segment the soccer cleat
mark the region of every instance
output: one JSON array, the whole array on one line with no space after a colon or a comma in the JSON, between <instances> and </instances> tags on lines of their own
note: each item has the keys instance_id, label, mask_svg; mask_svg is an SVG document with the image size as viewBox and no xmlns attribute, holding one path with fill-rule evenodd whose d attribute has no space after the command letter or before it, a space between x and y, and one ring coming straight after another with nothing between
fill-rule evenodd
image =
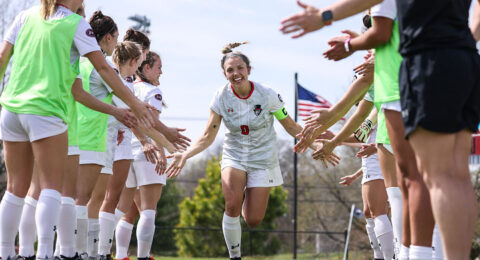
<instances>
[{"instance_id":1,"label":"soccer cleat","mask_svg":"<svg viewBox=\"0 0 480 260\"><path fill-rule=\"evenodd\" d=\"M232 260L241 260L241 257L232 257L234 258L229 258Z\"/></svg>"},{"instance_id":2,"label":"soccer cleat","mask_svg":"<svg viewBox=\"0 0 480 260\"><path fill-rule=\"evenodd\" d=\"M89 260L89 257L87 253L85 252L80 254L77 253L76 256L77 258L75 259L80 260Z\"/></svg>"},{"instance_id":3,"label":"soccer cleat","mask_svg":"<svg viewBox=\"0 0 480 260\"><path fill-rule=\"evenodd\" d=\"M110 254L106 254L108 255L100 255L98 259L101 260L114 260L112 259Z\"/></svg>"},{"instance_id":4,"label":"soccer cleat","mask_svg":"<svg viewBox=\"0 0 480 260\"><path fill-rule=\"evenodd\" d=\"M60 258L58 259L65 260L75 260L79 259L78 253L77 253L72 257L68 257L61 255L60 254ZM55 260L58 258L56 257L55 257Z\"/></svg>"},{"instance_id":5,"label":"soccer cleat","mask_svg":"<svg viewBox=\"0 0 480 260\"><path fill-rule=\"evenodd\" d=\"M20 255L16 258L19 260L35 260L36 258L36 256L35 255L27 257L21 256Z\"/></svg>"}]
</instances>

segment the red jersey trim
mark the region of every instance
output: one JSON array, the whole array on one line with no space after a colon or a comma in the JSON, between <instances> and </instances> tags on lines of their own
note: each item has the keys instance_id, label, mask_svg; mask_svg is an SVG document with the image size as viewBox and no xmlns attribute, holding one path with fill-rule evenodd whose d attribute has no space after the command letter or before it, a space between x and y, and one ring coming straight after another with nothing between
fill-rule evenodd
<instances>
[{"instance_id":1,"label":"red jersey trim","mask_svg":"<svg viewBox=\"0 0 480 260\"><path fill-rule=\"evenodd\" d=\"M244 97L240 97L235 91L232 84L231 85L232 93L233 91L234 95L240 99L246 100L246 99L250 98L253 93L254 89L254 85L253 82L250 81L251 86L251 90L248 96L243 98Z\"/></svg>"}]
</instances>

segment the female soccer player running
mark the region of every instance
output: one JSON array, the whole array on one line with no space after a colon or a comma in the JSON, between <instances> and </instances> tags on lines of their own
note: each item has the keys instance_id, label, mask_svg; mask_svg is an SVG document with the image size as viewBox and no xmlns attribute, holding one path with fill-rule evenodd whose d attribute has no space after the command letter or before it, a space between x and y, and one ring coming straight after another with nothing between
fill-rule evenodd
<instances>
[{"instance_id":1,"label":"female soccer player running","mask_svg":"<svg viewBox=\"0 0 480 260\"><path fill-rule=\"evenodd\" d=\"M273 90L248 79L251 69L249 59L243 54L239 52L232 52L231 49L242 44L228 44L223 51L224 55L221 61L221 66L225 76L229 82L218 90L210 106L210 115L205 132L186 152L173 154L174 159L167 172L169 177L178 176L187 159L206 149L214 140L223 118L228 130L225 137L221 166L222 185L225 202L225 211L223 219L223 230L225 239L231 259L241 259L241 236L240 216L241 212L248 226L255 227L262 222L267 206L270 188L281 185L283 181L278 161L276 143L276 136L273 126L274 117L276 117L289 134L294 137L303 129L288 116L281 97ZM338 157L332 156L325 159L333 165L337 163Z\"/></svg>"}]
</instances>

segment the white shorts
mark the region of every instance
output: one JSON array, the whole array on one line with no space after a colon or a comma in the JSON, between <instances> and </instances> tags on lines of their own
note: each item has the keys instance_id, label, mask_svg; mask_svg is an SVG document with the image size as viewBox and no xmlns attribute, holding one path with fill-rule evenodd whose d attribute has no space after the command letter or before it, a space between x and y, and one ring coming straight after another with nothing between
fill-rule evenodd
<instances>
[{"instance_id":1,"label":"white shorts","mask_svg":"<svg viewBox=\"0 0 480 260\"><path fill-rule=\"evenodd\" d=\"M113 165L115 153L118 131L118 127L116 127L114 123L109 123L107 130L107 137L105 161L104 168L100 169L102 174L107 174L112 175L113 173Z\"/></svg>"},{"instance_id":2,"label":"white shorts","mask_svg":"<svg viewBox=\"0 0 480 260\"><path fill-rule=\"evenodd\" d=\"M68 156L75 155L80 155L80 153L79 146L68 146Z\"/></svg>"},{"instance_id":3,"label":"white shorts","mask_svg":"<svg viewBox=\"0 0 480 260\"><path fill-rule=\"evenodd\" d=\"M124 138L121 144L117 146L115 142L114 161L125 160L133 160L133 155L131 141L132 137L132 133L130 130L126 129L124 133Z\"/></svg>"},{"instance_id":4,"label":"white shorts","mask_svg":"<svg viewBox=\"0 0 480 260\"><path fill-rule=\"evenodd\" d=\"M363 174L361 183L362 185L367 182L380 179L384 179L381 171L378 159L378 154L374 154L366 158L362 158L362 168Z\"/></svg>"},{"instance_id":5,"label":"white shorts","mask_svg":"<svg viewBox=\"0 0 480 260\"><path fill-rule=\"evenodd\" d=\"M79 163L80 165L87 164L94 164L102 166L105 166L106 156L106 152L80 150L80 154Z\"/></svg>"},{"instance_id":6,"label":"white shorts","mask_svg":"<svg viewBox=\"0 0 480 260\"><path fill-rule=\"evenodd\" d=\"M279 186L283 184L283 179L279 164L273 167L268 169L261 169L248 167L241 164L240 162L228 159L222 159L221 164L221 168L222 170L227 167L230 167L241 170L247 173L247 183L246 188L261 187L272 187Z\"/></svg>"},{"instance_id":7,"label":"white shorts","mask_svg":"<svg viewBox=\"0 0 480 260\"><path fill-rule=\"evenodd\" d=\"M9 111L5 108L2 108L0 116L0 139L13 142L32 142L64 133L68 128L67 124L65 124L63 120L54 116L44 116L28 114L19 114Z\"/></svg>"},{"instance_id":8,"label":"white shorts","mask_svg":"<svg viewBox=\"0 0 480 260\"><path fill-rule=\"evenodd\" d=\"M395 111L400 112L402 111L400 102L399 100L397 101L387 102L382 104L381 107L382 111L385 110L391 110Z\"/></svg>"},{"instance_id":9,"label":"white shorts","mask_svg":"<svg viewBox=\"0 0 480 260\"><path fill-rule=\"evenodd\" d=\"M126 182L126 188L133 188L153 184L159 184L166 185L166 174L159 175L155 170L155 164L147 161L141 160L136 160L132 162Z\"/></svg>"}]
</instances>

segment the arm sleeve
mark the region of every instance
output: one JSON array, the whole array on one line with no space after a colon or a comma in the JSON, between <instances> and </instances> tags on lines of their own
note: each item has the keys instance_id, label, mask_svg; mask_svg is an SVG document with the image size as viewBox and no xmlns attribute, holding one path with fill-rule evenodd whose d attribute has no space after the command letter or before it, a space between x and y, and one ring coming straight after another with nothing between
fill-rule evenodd
<instances>
[{"instance_id":1,"label":"arm sleeve","mask_svg":"<svg viewBox=\"0 0 480 260\"><path fill-rule=\"evenodd\" d=\"M74 38L74 44L78 51L81 57L91 52L95 51L99 51L101 50L97 42L92 29L91 27L86 20L82 18L79 22Z\"/></svg>"},{"instance_id":2,"label":"arm sleeve","mask_svg":"<svg viewBox=\"0 0 480 260\"><path fill-rule=\"evenodd\" d=\"M19 33L27 18L27 13L26 11L22 11L15 17L14 21L8 30L5 36L4 40L10 43L10 44L15 45L16 40Z\"/></svg>"},{"instance_id":3,"label":"arm sleeve","mask_svg":"<svg viewBox=\"0 0 480 260\"><path fill-rule=\"evenodd\" d=\"M215 94L210 103L210 109L211 109L218 114L221 115L221 110L220 106L221 99L220 101L221 94L221 90L218 90Z\"/></svg>"},{"instance_id":4,"label":"arm sleeve","mask_svg":"<svg viewBox=\"0 0 480 260\"><path fill-rule=\"evenodd\" d=\"M389 18L393 20L395 20L397 16L397 10L395 0L384 0L383 2L371 8L371 16L374 17L384 17ZM401 1L403 0L398 0Z\"/></svg>"},{"instance_id":5,"label":"arm sleeve","mask_svg":"<svg viewBox=\"0 0 480 260\"><path fill-rule=\"evenodd\" d=\"M279 94L273 90L270 89L269 91L270 109L270 113L274 113L283 108L285 104L284 103L282 98L280 94Z\"/></svg>"},{"instance_id":6,"label":"arm sleeve","mask_svg":"<svg viewBox=\"0 0 480 260\"><path fill-rule=\"evenodd\" d=\"M151 91L150 91L148 95L147 94L146 102L154 107L161 112L163 107L163 97L162 93L159 89L155 89Z\"/></svg>"}]
</instances>

